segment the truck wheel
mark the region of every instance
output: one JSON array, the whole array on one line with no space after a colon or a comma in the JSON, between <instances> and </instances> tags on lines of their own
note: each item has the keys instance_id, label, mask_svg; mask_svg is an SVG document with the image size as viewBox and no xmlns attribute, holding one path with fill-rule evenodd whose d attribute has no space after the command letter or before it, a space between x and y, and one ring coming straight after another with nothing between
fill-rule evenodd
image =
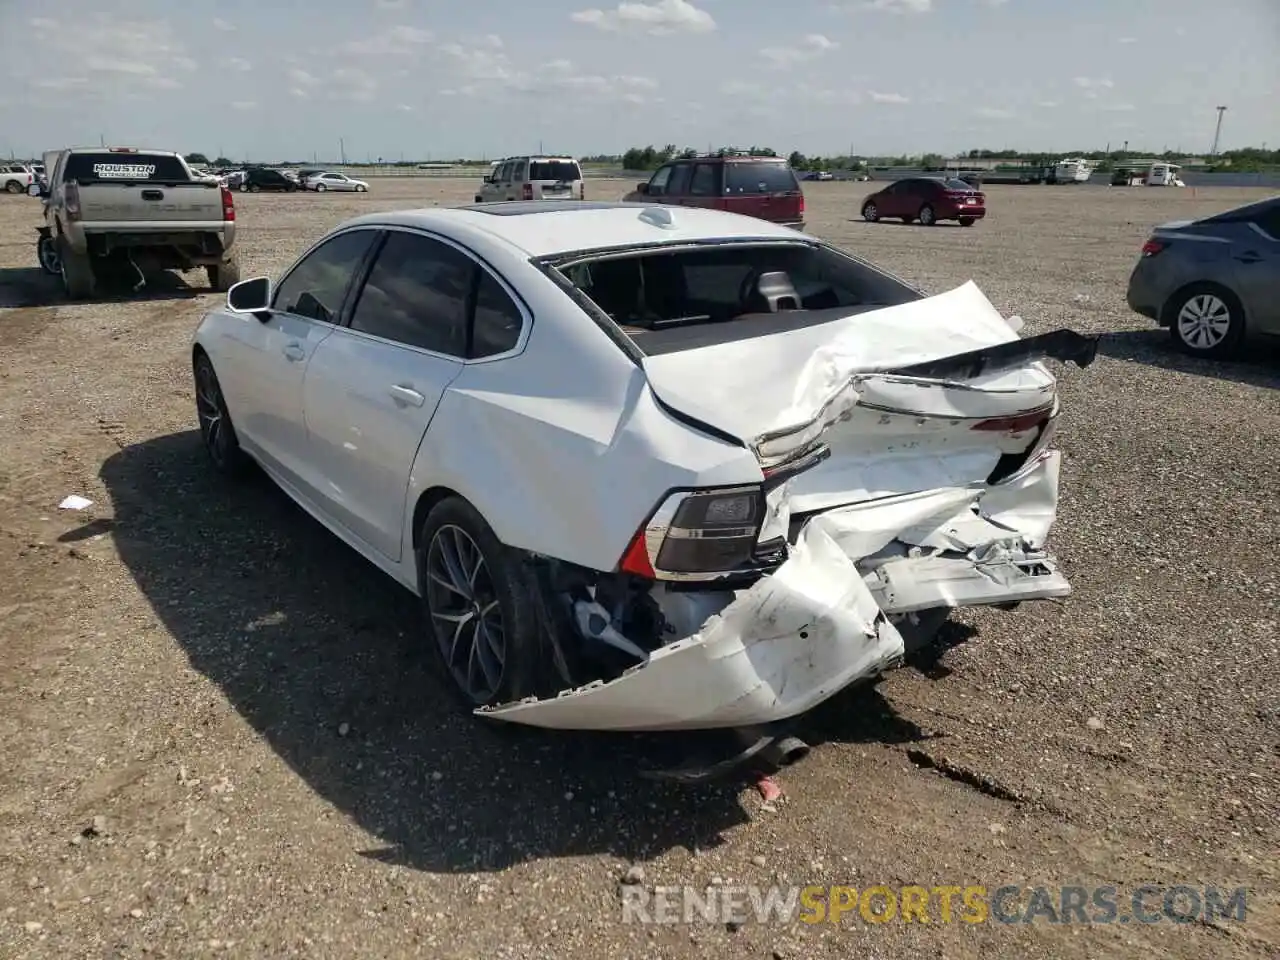
<instances>
[{"instance_id":1,"label":"truck wheel","mask_svg":"<svg viewBox=\"0 0 1280 960\"><path fill-rule=\"evenodd\" d=\"M91 298L94 294L96 289L96 281L89 255L73 252L65 238L61 238L58 245L58 254L64 287L68 298L74 300Z\"/></svg>"},{"instance_id":2,"label":"truck wheel","mask_svg":"<svg viewBox=\"0 0 1280 960\"><path fill-rule=\"evenodd\" d=\"M51 275L60 275L60 264L57 245L51 236L42 235L38 241L37 250L39 263L44 272Z\"/></svg>"},{"instance_id":3,"label":"truck wheel","mask_svg":"<svg viewBox=\"0 0 1280 960\"><path fill-rule=\"evenodd\" d=\"M240 268L237 256L233 253L220 263L207 265L206 270L211 289L215 292L224 293L240 280Z\"/></svg>"},{"instance_id":4,"label":"truck wheel","mask_svg":"<svg viewBox=\"0 0 1280 960\"><path fill-rule=\"evenodd\" d=\"M24 187L15 180L9 180L5 185L5 189L7 193L16 194L22 192Z\"/></svg>"}]
</instances>

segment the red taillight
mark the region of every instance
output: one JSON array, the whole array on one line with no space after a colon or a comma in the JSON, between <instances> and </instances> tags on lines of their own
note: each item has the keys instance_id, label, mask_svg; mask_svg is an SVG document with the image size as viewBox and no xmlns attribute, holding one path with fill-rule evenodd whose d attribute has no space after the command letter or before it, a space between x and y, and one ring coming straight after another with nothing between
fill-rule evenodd
<instances>
[{"instance_id":1,"label":"red taillight","mask_svg":"<svg viewBox=\"0 0 1280 960\"><path fill-rule=\"evenodd\" d=\"M656 579L656 575L649 557L646 540L646 530L643 526L633 538L622 558L620 564L620 571L648 579Z\"/></svg>"},{"instance_id":2,"label":"red taillight","mask_svg":"<svg viewBox=\"0 0 1280 960\"><path fill-rule=\"evenodd\" d=\"M64 189L65 210L69 220L80 220L81 210L78 188L78 184L74 182L68 182Z\"/></svg>"},{"instance_id":3,"label":"red taillight","mask_svg":"<svg viewBox=\"0 0 1280 960\"><path fill-rule=\"evenodd\" d=\"M1159 253L1165 248L1165 244L1155 239L1148 239L1144 244L1141 250L1142 256L1147 257L1153 256Z\"/></svg>"},{"instance_id":4,"label":"red taillight","mask_svg":"<svg viewBox=\"0 0 1280 960\"><path fill-rule=\"evenodd\" d=\"M1050 407L1011 416L986 419L974 424L971 429L987 432L1004 432L1016 434L1039 426L1050 419L1052 411Z\"/></svg>"},{"instance_id":5,"label":"red taillight","mask_svg":"<svg viewBox=\"0 0 1280 960\"><path fill-rule=\"evenodd\" d=\"M221 186L222 219L225 221L235 221L234 196L229 187L225 186Z\"/></svg>"},{"instance_id":6,"label":"red taillight","mask_svg":"<svg viewBox=\"0 0 1280 960\"><path fill-rule=\"evenodd\" d=\"M522 196L524 200L533 200L533 188L531 183L523 183Z\"/></svg>"},{"instance_id":7,"label":"red taillight","mask_svg":"<svg viewBox=\"0 0 1280 960\"><path fill-rule=\"evenodd\" d=\"M805 209L805 198L802 192L799 197L799 213L804 215Z\"/></svg>"}]
</instances>

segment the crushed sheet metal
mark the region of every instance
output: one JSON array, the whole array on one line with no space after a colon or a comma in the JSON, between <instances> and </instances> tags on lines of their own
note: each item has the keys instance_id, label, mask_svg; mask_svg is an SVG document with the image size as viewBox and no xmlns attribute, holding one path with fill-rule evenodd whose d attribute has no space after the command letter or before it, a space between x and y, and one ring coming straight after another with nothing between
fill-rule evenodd
<instances>
[{"instance_id":1,"label":"crushed sheet metal","mask_svg":"<svg viewBox=\"0 0 1280 960\"><path fill-rule=\"evenodd\" d=\"M902 636L884 617L852 560L820 526L808 524L788 560L775 573L742 592L696 634L653 652L649 660L616 678L567 691L552 699L523 701L476 711L481 715L540 727L603 730L667 730L730 727L784 719L805 712L856 680L877 674L900 662L904 652Z\"/></svg>"},{"instance_id":2,"label":"crushed sheet metal","mask_svg":"<svg viewBox=\"0 0 1280 960\"><path fill-rule=\"evenodd\" d=\"M1056 517L1059 498L1059 485L1062 457L1060 451L1053 450L1044 454L1024 473L998 486L988 489L982 497L982 513L990 520L998 524L1018 530L1032 547L1043 548Z\"/></svg>"}]
</instances>

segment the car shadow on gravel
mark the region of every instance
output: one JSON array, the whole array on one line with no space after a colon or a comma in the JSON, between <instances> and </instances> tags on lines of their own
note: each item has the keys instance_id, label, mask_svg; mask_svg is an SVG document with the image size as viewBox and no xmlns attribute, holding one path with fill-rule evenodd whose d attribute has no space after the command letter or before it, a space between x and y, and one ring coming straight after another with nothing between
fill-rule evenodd
<instances>
[{"instance_id":1,"label":"car shadow on gravel","mask_svg":"<svg viewBox=\"0 0 1280 960\"><path fill-rule=\"evenodd\" d=\"M256 470L244 483L228 484L209 470L196 430L133 445L110 457L100 471L114 505L114 519L94 522L95 534L109 529L121 558L153 608L196 669L216 683L243 717L317 793L382 841L380 847L360 853L374 859L437 872L486 872L531 859L605 853L640 861L674 847L709 848L723 842L725 831L750 819L743 805L743 779L688 787L642 779L638 772L678 765L687 756L691 738L547 732L482 722L456 707L415 640L421 625L415 599L299 509ZM814 716L815 740L917 740L914 730L895 726L890 706L871 688L840 699L851 708Z\"/></svg>"},{"instance_id":2,"label":"car shadow on gravel","mask_svg":"<svg viewBox=\"0 0 1280 960\"><path fill-rule=\"evenodd\" d=\"M1255 386L1280 388L1280 343L1261 340L1249 343L1240 357L1226 360L1214 360L1189 356L1176 349L1165 329L1120 331L1104 334L1099 342L1099 353L1110 358L1148 365L1184 373L1215 378Z\"/></svg>"},{"instance_id":3,"label":"car shadow on gravel","mask_svg":"<svg viewBox=\"0 0 1280 960\"><path fill-rule=\"evenodd\" d=\"M131 282L114 280L110 283L100 283L98 293L89 300L69 301L58 278L45 273L38 267L25 268L0 268L0 309L54 306L77 304L158 301L194 298L209 292L207 285L193 285L186 282L181 274L173 271L156 271L146 273L146 286L134 293ZM191 273L192 280L204 281L204 272Z\"/></svg>"}]
</instances>

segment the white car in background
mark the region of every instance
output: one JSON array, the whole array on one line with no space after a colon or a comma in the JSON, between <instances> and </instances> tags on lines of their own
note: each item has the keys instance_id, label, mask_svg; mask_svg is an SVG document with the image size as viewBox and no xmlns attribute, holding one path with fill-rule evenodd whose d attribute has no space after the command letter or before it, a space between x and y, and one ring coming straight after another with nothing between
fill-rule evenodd
<instances>
[{"instance_id":1,"label":"white car in background","mask_svg":"<svg viewBox=\"0 0 1280 960\"><path fill-rule=\"evenodd\" d=\"M938 627L951 607L1065 596L1071 588L1044 547L1058 499L1059 454L1049 448L1059 408L1055 381L1042 358L1090 364L1098 342L1065 329L1024 340L972 283L933 297L815 238L754 218L724 212L612 202L535 201L371 214L343 223L314 245L279 279L244 280L198 326L192 356L202 439L215 469L233 475L251 458L320 523L422 599L425 639L467 707L490 718L544 727L613 730L752 728L798 716L852 683L887 670Z\"/></svg>"},{"instance_id":2,"label":"white car in background","mask_svg":"<svg viewBox=\"0 0 1280 960\"><path fill-rule=\"evenodd\" d=\"M308 177L302 185L307 189L319 192L334 191L357 192L367 192L369 186L366 181L354 179L340 173L324 173Z\"/></svg>"}]
</instances>

